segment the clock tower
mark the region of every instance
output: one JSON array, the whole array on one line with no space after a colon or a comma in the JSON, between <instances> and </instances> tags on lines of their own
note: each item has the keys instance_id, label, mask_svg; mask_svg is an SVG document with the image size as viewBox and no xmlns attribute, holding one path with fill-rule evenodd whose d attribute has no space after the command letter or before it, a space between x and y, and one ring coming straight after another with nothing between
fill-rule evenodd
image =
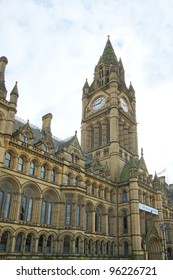
<instances>
[{"instance_id":1,"label":"clock tower","mask_svg":"<svg viewBox=\"0 0 173 280\"><path fill-rule=\"evenodd\" d=\"M135 92L131 83L128 89L125 82L125 71L121 59L118 60L115 53L109 38L108 38L107 43L94 71L94 79L90 86L87 80L86 81L83 88L82 105L81 139L81 145L83 150L99 160L102 165L107 166L110 172L110 176L112 181L118 180L123 168L127 162L133 159L138 159L137 123L136 120L136 111Z\"/></svg>"}]
</instances>

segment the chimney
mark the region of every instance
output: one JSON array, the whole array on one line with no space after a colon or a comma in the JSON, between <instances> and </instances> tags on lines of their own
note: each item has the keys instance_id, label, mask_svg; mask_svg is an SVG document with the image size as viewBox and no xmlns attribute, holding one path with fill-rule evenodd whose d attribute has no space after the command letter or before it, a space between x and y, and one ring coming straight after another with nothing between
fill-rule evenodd
<instances>
[{"instance_id":1,"label":"chimney","mask_svg":"<svg viewBox=\"0 0 173 280\"><path fill-rule=\"evenodd\" d=\"M42 117L42 131L45 136L51 136L51 123L52 117L53 117L51 113L49 113L45 115Z\"/></svg>"},{"instance_id":2,"label":"chimney","mask_svg":"<svg viewBox=\"0 0 173 280\"><path fill-rule=\"evenodd\" d=\"M0 57L0 96L1 98L6 99L7 91L5 85L5 69L8 62L7 58L5 56L1 56L3 57Z\"/></svg>"}]
</instances>

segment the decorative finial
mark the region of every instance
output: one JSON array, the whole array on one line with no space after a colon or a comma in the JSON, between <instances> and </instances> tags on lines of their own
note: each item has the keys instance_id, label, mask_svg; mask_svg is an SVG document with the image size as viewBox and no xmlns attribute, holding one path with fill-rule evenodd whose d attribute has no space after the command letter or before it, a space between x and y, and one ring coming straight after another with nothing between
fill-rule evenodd
<instances>
[{"instance_id":1,"label":"decorative finial","mask_svg":"<svg viewBox=\"0 0 173 280\"><path fill-rule=\"evenodd\" d=\"M109 41L110 38L110 35L107 36Z\"/></svg>"}]
</instances>

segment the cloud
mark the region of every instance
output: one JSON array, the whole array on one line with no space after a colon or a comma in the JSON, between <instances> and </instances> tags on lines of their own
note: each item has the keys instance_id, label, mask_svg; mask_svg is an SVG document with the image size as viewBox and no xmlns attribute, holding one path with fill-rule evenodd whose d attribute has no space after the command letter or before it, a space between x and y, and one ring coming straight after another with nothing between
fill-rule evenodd
<instances>
[{"instance_id":1,"label":"cloud","mask_svg":"<svg viewBox=\"0 0 173 280\"><path fill-rule=\"evenodd\" d=\"M173 27L172 16L173 4L171 0L160 1L156 0L134 1L122 0L101 0L97 1L87 0L76 0L72 1L64 0L32 0L28 1L18 0L0 0L1 9L0 13L1 23L0 27L1 41L1 55L6 55L9 61L6 72L6 86L9 94L16 80L18 81L19 93L18 110L17 114L23 119L30 119L30 122L37 126L41 127L41 116L49 112L53 113L52 128L52 133L62 139L72 135L76 129L80 138L81 106L82 88L86 79L91 83L93 79L94 68L102 53L108 36L109 35L117 57L121 57L125 70L127 87L131 80L136 92L138 128L139 134L139 148L143 146L147 164L152 171L163 169L169 161L171 165L171 147L172 131L170 127L170 117L172 98L173 40L172 31Z\"/></svg>"}]
</instances>

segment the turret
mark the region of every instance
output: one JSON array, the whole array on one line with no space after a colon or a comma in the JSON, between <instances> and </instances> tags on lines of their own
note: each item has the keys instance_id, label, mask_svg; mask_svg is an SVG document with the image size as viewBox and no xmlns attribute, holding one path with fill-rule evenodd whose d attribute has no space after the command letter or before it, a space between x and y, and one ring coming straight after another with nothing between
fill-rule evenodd
<instances>
[{"instance_id":1,"label":"turret","mask_svg":"<svg viewBox=\"0 0 173 280\"><path fill-rule=\"evenodd\" d=\"M17 82L16 82L10 94L10 104L11 102L16 109L17 106L17 101L19 96L18 91Z\"/></svg>"},{"instance_id":2,"label":"turret","mask_svg":"<svg viewBox=\"0 0 173 280\"><path fill-rule=\"evenodd\" d=\"M87 78L83 87L83 97L89 93L89 85L87 80Z\"/></svg>"},{"instance_id":3,"label":"turret","mask_svg":"<svg viewBox=\"0 0 173 280\"><path fill-rule=\"evenodd\" d=\"M7 58L5 56L1 56L3 57L0 57L0 98L6 99L7 91L5 85L5 69L8 62Z\"/></svg>"}]
</instances>

